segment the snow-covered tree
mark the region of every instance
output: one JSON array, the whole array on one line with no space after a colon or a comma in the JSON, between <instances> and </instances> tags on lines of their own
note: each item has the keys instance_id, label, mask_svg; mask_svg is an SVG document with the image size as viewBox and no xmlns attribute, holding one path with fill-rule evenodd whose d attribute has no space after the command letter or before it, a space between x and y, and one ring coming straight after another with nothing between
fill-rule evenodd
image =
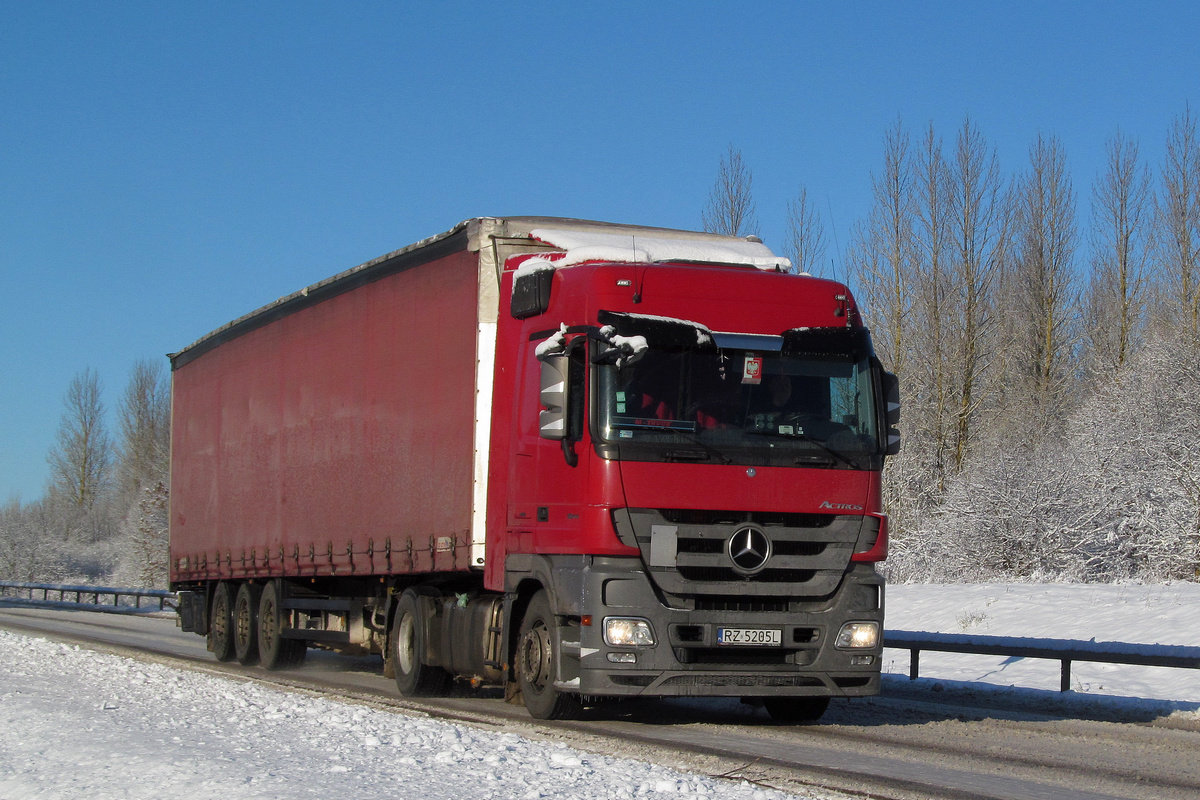
<instances>
[{"instance_id":1,"label":"snow-covered tree","mask_svg":"<svg viewBox=\"0 0 1200 800\"><path fill-rule=\"evenodd\" d=\"M117 475L122 496L132 503L139 502L138 495L143 488L165 480L168 468L169 448L170 402L168 385L160 361L142 359L132 368L118 412L120 437L117 455Z\"/></svg>"},{"instance_id":2,"label":"snow-covered tree","mask_svg":"<svg viewBox=\"0 0 1200 800\"><path fill-rule=\"evenodd\" d=\"M118 581L142 588L167 588L169 573L168 524L169 493L165 482L158 481L141 489L139 498L123 521L122 530L125 540L124 553L117 575Z\"/></svg>"}]
</instances>

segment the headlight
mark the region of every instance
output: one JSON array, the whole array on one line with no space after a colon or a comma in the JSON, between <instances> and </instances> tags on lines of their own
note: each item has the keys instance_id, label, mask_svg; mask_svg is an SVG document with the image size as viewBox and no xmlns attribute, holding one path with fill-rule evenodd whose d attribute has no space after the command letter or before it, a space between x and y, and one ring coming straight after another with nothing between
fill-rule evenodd
<instances>
[{"instance_id":1,"label":"headlight","mask_svg":"<svg viewBox=\"0 0 1200 800\"><path fill-rule=\"evenodd\" d=\"M637 618L607 617L604 623L604 638L607 645L617 647L640 646L652 646L656 644L654 633L648 620Z\"/></svg>"},{"instance_id":2,"label":"headlight","mask_svg":"<svg viewBox=\"0 0 1200 800\"><path fill-rule=\"evenodd\" d=\"M867 649L876 647L879 639L879 628L877 622L851 622L843 625L835 642L835 646L840 649Z\"/></svg>"}]
</instances>

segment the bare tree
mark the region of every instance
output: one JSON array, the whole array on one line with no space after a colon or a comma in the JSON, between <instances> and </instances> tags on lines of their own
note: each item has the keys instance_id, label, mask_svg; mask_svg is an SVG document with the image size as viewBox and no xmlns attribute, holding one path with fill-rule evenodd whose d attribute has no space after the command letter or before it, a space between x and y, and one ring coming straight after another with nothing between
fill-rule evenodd
<instances>
[{"instance_id":1,"label":"bare tree","mask_svg":"<svg viewBox=\"0 0 1200 800\"><path fill-rule=\"evenodd\" d=\"M1008 387L1017 391L1015 412L1024 417L1039 416L1044 421L1061 420L1074 355L1077 299L1073 278L1077 231L1075 219L1075 195L1060 140L1039 134L1030 149L1028 170L1019 178L1014 195L1013 273L1007 299L1007 339L1012 343Z\"/></svg>"},{"instance_id":2,"label":"bare tree","mask_svg":"<svg viewBox=\"0 0 1200 800\"><path fill-rule=\"evenodd\" d=\"M161 362L143 359L137 362L132 369L118 413L121 437L117 466L121 492L120 507L123 517L120 529L123 538L118 576L143 587L164 586L167 578L167 541L168 464L170 441L170 411L169 384L164 376Z\"/></svg>"},{"instance_id":3,"label":"bare tree","mask_svg":"<svg viewBox=\"0 0 1200 800\"><path fill-rule=\"evenodd\" d=\"M737 236L757 235L759 231L755 205L752 195L753 174L744 161L741 152L730 145L728 152L720 161L717 177L702 215L702 224L706 232Z\"/></svg>"},{"instance_id":4,"label":"bare tree","mask_svg":"<svg viewBox=\"0 0 1200 800\"><path fill-rule=\"evenodd\" d=\"M867 223L856 228L850 250L850 262L856 283L873 315L872 323L881 357L902 380L906 380L911 346L909 341L914 271L912 176L909 163L909 136L901 121L897 121L884 136L884 163L882 172L872 176L873 200Z\"/></svg>"},{"instance_id":5,"label":"bare tree","mask_svg":"<svg viewBox=\"0 0 1200 800\"><path fill-rule=\"evenodd\" d=\"M794 271L805 274L820 275L824 274L823 265L826 248L824 227L814 203L809 200L807 189L802 186L796 197L788 201L784 253L792 262Z\"/></svg>"},{"instance_id":6,"label":"bare tree","mask_svg":"<svg viewBox=\"0 0 1200 800\"><path fill-rule=\"evenodd\" d=\"M117 465L117 473L124 504L136 501L136 495L144 488L166 479L169 452L170 418L169 388L160 361L144 359L138 361L132 369L118 412L120 435Z\"/></svg>"},{"instance_id":7,"label":"bare tree","mask_svg":"<svg viewBox=\"0 0 1200 800\"><path fill-rule=\"evenodd\" d=\"M109 487L112 461L112 447L104 422L104 406L102 400L102 385L97 373L89 367L74 377L69 385L64 401L65 407L54 445L49 455L51 491L56 497L80 512L89 512L95 508Z\"/></svg>"},{"instance_id":8,"label":"bare tree","mask_svg":"<svg viewBox=\"0 0 1200 800\"><path fill-rule=\"evenodd\" d=\"M926 479L921 484L927 501L940 497L945 490L949 465L953 462L952 432L955 428L952 409L957 364L953 357L947 315L955 312L949 301L953 290L950 273L951 241L950 171L942 151L942 141L930 123L914 161L914 237L917 288L914 297L914 316L921 322L914 327L915 350L922 355L915 359L910 394L918 402L912 405L920 416ZM907 449L917 452L921 447Z\"/></svg>"},{"instance_id":9,"label":"bare tree","mask_svg":"<svg viewBox=\"0 0 1200 800\"><path fill-rule=\"evenodd\" d=\"M1107 142L1107 170L1092 187L1091 250L1092 274L1085 305L1089 371L1095 376L1110 377L1122 369L1141 339L1146 303L1148 257L1152 227L1151 213L1153 198L1149 168L1140 160L1138 143L1118 133Z\"/></svg>"},{"instance_id":10,"label":"bare tree","mask_svg":"<svg viewBox=\"0 0 1200 800\"><path fill-rule=\"evenodd\" d=\"M1162 193L1158 209L1161 238L1159 261L1165 283L1170 295L1166 304L1178 312L1181 327L1195 339L1200 337L1200 139L1197 135L1196 121L1189 107L1174 120L1168 133L1165 159L1162 171Z\"/></svg>"},{"instance_id":11,"label":"bare tree","mask_svg":"<svg viewBox=\"0 0 1200 800\"><path fill-rule=\"evenodd\" d=\"M975 419L984 397L985 374L994 351L993 324L994 283L1008 246L1008 218L997 156L977 127L968 117L957 134L954 156L949 162L952 252L950 280L953 290L954 313L947 316L957 368L954 444L954 469L961 468L973 440Z\"/></svg>"}]
</instances>

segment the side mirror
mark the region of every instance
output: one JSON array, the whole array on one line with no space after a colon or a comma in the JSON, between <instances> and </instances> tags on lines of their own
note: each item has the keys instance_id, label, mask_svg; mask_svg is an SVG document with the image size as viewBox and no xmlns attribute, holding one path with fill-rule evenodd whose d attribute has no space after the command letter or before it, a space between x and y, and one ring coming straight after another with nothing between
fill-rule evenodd
<instances>
[{"instance_id":1,"label":"side mirror","mask_svg":"<svg viewBox=\"0 0 1200 800\"><path fill-rule=\"evenodd\" d=\"M899 429L901 402L898 378L894 373L882 372L882 391L885 404L886 440L884 455L895 455L899 453L901 444L901 437Z\"/></svg>"},{"instance_id":2,"label":"side mirror","mask_svg":"<svg viewBox=\"0 0 1200 800\"><path fill-rule=\"evenodd\" d=\"M539 414L539 434L542 438L550 440L564 440L566 436L568 385L570 358L567 353L554 353L541 356L540 402L544 409Z\"/></svg>"},{"instance_id":3,"label":"side mirror","mask_svg":"<svg viewBox=\"0 0 1200 800\"><path fill-rule=\"evenodd\" d=\"M518 274L514 279L510 307L510 313L513 318L523 319L545 313L549 307L554 270L549 268Z\"/></svg>"}]
</instances>

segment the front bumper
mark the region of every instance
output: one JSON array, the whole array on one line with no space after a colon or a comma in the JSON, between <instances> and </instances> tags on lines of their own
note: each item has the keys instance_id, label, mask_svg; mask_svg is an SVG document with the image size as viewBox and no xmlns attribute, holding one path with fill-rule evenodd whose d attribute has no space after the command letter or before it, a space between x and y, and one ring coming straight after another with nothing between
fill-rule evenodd
<instances>
[{"instance_id":1,"label":"front bumper","mask_svg":"<svg viewBox=\"0 0 1200 800\"><path fill-rule=\"evenodd\" d=\"M871 564L852 564L833 593L823 598L784 601L785 610L755 610L763 605L761 596L724 598L719 609L672 608L655 591L639 559L539 556L552 579L560 622L555 632L559 639L558 689L591 696L865 696L879 693L883 621L883 581ZM647 619L656 637L654 646L611 646L604 641L604 619L609 616ZM843 623L876 622L880 633L875 648L839 649L834 641ZM779 645L731 645L718 643L718 630L732 628L779 631Z\"/></svg>"}]
</instances>

